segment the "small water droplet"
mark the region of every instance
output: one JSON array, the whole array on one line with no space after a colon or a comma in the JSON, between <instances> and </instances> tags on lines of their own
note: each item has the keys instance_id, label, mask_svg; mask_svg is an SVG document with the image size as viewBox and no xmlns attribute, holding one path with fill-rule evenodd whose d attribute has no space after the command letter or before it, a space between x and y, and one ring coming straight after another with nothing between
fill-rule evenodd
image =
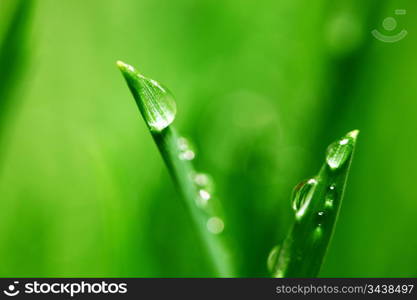
<instances>
[{"instance_id":1,"label":"small water droplet","mask_svg":"<svg viewBox=\"0 0 417 300\"><path fill-rule=\"evenodd\" d=\"M270 273L272 273L277 262L278 257L279 255L280 245L277 245L273 247L270 252L267 259L267 268Z\"/></svg>"},{"instance_id":2,"label":"small water droplet","mask_svg":"<svg viewBox=\"0 0 417 300\"><path fill-rule=\"evenodd\" d=\"M333 184L329 186L325 196L325 208L328 209L332 209L334 205L334 202L337 196L336 186L337 185Z\"/></svg>"},{"instance_id":3,"label":"small water droplet","mask_svg":"<svg viewBox=\"0 0 417 300\"><path fill-rule=\"evenodd\" d=\"M321 225L319 225L314 229L313 234L313 239L315 242L319 242L323 236L323 229Z\"/></svg>"},{"instance_id":4,"label":"small water droplet","mask_svg":"<svg viewBox=\"0 0 417 300\"><path fill-rule=\"evenodd\" d=\"M355 141L358 131L356 130L349 133L344 137L338 141L333 143L328 147L326 155L326 161L331 170L336 170L342 167L348 160L352 153Z\"/></svg>"},{"instance_id":5,"label":"small water droplet","mask_svg":"<svg viewBox=\"0 0 417 300\"><path fill-rule=\"evenodd\" d=\"M181 153L180 152L179 158L182 160L193 160L195 158L195 154L194 152L190 150L187 150L185 151Z\"/></svg>"},{"instance_id":6,"label":"small water droplet","mask_svg":"<svg viewBox=\"0 0 417 300\"><path fill-rule=\"evenodd\" d=\"M189 147L189 143L187 139L183 137L179 137L177 141L178 147L181 151L184 151L188 149Z\"/></svg>"},{"instance_id":7,"label":"small water droplet","mask_svg":"<svg viewBox=\"0 0 417 300\"><path fill-rule=\"evenodd\" d=\"M205 200L207 201L208 200L212 197L211 196L209 192L205 190L200 190L199 193L200 197Z\"/></svg>"},{"instance_id":8,"label":"small water droplet","mask_svg":"<svg viewBox=\"0 0 417 300\"><path fill-rule=\"evenodd\" d=\"M198 195L196 199L197 203L200 207L205 207L210 199L211 198L211 194L206 190L202 189L198 191Z\"/></svg>"},{"instance_id":9,"label":"small water droplet","mask_svg":"<svg viewBox=\"0 0 417 300\"><path fill-rule=\"evenodd\" d=\"M222 219L218 217L212 217L210 218L209 218L206 224L208 231L214 234L219 234L223 232L224 228L224 223Z\"/></svg>"},{"instance_id":10,"label":"small water droplet","mask_svg":"<svg viewBox=\"0 0 417 300\"><path fill-rule=\"evenodd\" d=\"M190 143L189 142L186 138L180 137L177 142L179 150L180 150L179 157L182 160L193 160L195 157L195 153L191 147Z\"/></svg>"},{"instance_id":11,"label":"small water droplet","mask_svg":"<svg viewBox=\"0 0 417 300\"><path fill-rule=\"evenodd\" d=\"M292 199L292 207L296 213L296 217L299 218L303 216L308 206L314 192L315 188L317 184L317 180L313 178L312 179L306 180L299 183L294 189Z\"/></svg>"},{"instance_id":12,"label":"small water droplet","mask_svg":"<svg viewBox=\"0 0 417 300\"><path fill-rule=\"evenodd\" d=\"M201 173L197 173L193 176L193 180L194 182L199 188L207 190L209 192L213 192L214 185L213 182L212 178L207 174Z\"/></svg>"},{"instance_id":13,"label":"small water droplet","mask_svg":"<svg viewBox=\"0 0 417 300\"><path fill-rule=\"evenodd\" d=\"M316 222L317 226L321 227L325 221L326 217L327 217L327 213L324 211L319 211L316 216Z\"/></svg>"}]
</instances>

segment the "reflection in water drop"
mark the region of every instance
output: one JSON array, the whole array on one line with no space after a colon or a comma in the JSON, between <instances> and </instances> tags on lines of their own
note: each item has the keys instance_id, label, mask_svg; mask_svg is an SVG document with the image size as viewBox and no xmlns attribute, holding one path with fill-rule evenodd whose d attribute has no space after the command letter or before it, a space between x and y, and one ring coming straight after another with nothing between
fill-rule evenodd
<instances>
[{"instance_id":1,"label":"reflection in water drop","mask_svg":"<svg viewBox=\"0 0 417 300\"><path fill-rule=\"evenodd\" d=\"M127 69L132 72L135 72L135 70L133 66L129 65L127 65Z\"/></svg>"},{"instance_id":2,"label":"reflection in water drop","mask_svg":"<svg viewBox=\"0 0 417 300\"><path fill-rule=\"evenodd\" d=\"M317 180L313 178L308 180L307 180L300 183L294 188L292 199L292 207L296 213L296 216L299 218L303 216L309 204L317 184Z\"/></svg>"},{"instance_id":3,"label":"reflection in water drop","mask_svg":"<svg viewBox=\"0 0 417 300\"><path fill-rule=\"evenodd\" d=\"M344 138L346 139L342 139L339 143L340 145L344 145L348 144L349 140L350 139Z\"/></svg>"},{"instance_id":4,"label":"reflection in water drop","mask_svg":"<svg viewBox=\"0 0 417 300\"><path fill-rule=\"evenodd\" d=\"M199 193L200 197L205 200L207 201L208 200L212 197L211 196L209 192L205 190L200 190Z\"/></svg>"},{"instance_id":5,"label":"reflection in water drop","mask_svg":"<svg viewBox=\"0 0 417 300\"><path fill-rule=\"evenodd\" d=\"M206 226L209 231L210 232L214 234L219 234L223 232L224 228L224 223L222 219L218 217L212 217L210 218L209 218L206 224Z\"/></svg>"},{"instance_id":6,"label":"reflection in water drop","mask_svg":"<svg viewBox=\"0 0 417 300\"><path fill-rule=\"evenodd\" d=\"M273 247L270 252L267 259L267 267L269 272L271 273L273 272L279 255L280 245L277 245Z\"/></svg>"}]
</instances>

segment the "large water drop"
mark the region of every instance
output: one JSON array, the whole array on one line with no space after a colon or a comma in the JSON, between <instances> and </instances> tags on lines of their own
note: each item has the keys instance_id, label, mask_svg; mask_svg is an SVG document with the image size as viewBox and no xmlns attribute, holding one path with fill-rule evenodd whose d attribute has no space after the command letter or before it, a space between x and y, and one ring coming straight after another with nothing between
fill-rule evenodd
<instances>
[{"instance_id":1,"label":"large water drop","mask_svg":"<svg viewBox=\"0 0 417 300\"><path fill-rule=\"evenodd\" d=\"M326 161L331 170L336 170L340 168L347 162L351 155L353 150L355 141L358 134L358 130L354 130L341 139L333 143L328 147L326 155Z\"/></svg>"},{"instance_id":2,"label":"large water drop","mask_svg":"<svg viewBox=\"0 0 417 300\"><path fill-rule=\"evenodd\" d=\"M308 180L303 181L297 185L294 189L292 199L292 207L296 213L296 217L299 218L303 216L309 204L317 184L317 180L313 178Z\"/></svg>"},{"instance_id":3,"label":"large water drop","mask_svg":"<svg viewBox=\"0 0 417 300\"><path fill-rule=\"evenodd\" d=\"M176 113L176 104L173 96L169 90L156 81L145 77L131 66L118 60L117 64L127 82L142 115L149 127L151 131L159 132L166 128L174 121Z\"/></svg>"}]
</instances>

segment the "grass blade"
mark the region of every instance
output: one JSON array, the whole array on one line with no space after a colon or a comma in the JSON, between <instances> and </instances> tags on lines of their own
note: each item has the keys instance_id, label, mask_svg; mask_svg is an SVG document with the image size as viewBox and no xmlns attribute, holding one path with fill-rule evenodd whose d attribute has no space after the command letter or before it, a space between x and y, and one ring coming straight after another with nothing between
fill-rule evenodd
<instances>
[{"instance_id":1,"label":"grass blade","mask_svg":"<svg viewBox=\"0 0 417 300\"><path fill-rule=\"evenodd\" d=\"M10 21L8 23L0 44L0 116L0 125L4 121L5 113L11 104L10 102L11 94L16 85L20 82L21 78L20 77L23 65L26 59L26 41L30 18L33 4L33 0L20 0L15 5L14 11Z\"/></svg>"},{"instance_id":2,"label":"grass blade","mask_svg":"<svg viewBox=\"0 0 417 300\"><path fill-rule=\"evenodd\" d=\"M295 221L289 233L281 245L276 247L272 250L268 259L268 266L274 277L316 277L319 272L329 244L337 219L340 208L358 133L357 129L347 134L339 140L330 145L327 150L325 162L317 176L302 182L295 187L292 202L292 206L295 212Z\"/></svg>"},{"instance_id":3,"label":"grass blade","mask_svg":"<svg viewBox=\"0 0 417 300\"><path fill-rule=\"evenodd\" d=\"M209 181L205 175L196 173L191 162L195 155L187 140L181 137L172 125L176 112L176 105L172 94L158 82L143 76L131 66L119 61L117 64L123 75L135 99L141 113L167 166L170 173L181 193L197 229L207 250L218 276L223 277L229 277L234 275L234 269L232 265L232 257L229 250L227 238L224 232L224 225L221 210L210 199Z\"/></svg>"}]
</instances>

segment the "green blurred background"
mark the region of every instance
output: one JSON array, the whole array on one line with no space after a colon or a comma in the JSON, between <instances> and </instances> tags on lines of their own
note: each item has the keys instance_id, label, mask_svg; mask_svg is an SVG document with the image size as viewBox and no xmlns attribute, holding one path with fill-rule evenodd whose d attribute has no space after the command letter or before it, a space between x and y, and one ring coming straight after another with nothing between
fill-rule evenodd
<instances>
[{"instance_id":1,"label":"green blurred background","mask_svg":"<svg viewBox=\"0 0 417 300\"><path fill-rule=\"evenodd\" d=\"M358 128L361 132L337 228L320 277L372 277L417 276L417 144L416 133L417 59L417 2L413 0L314 0L259 0L255 1L163 0L65 0L0 0L0 258L0 276L107 276L144 277L211 276L213 271L198 237L123 79L114 62L121 59L135 66L143 73L164 83L176 96L178 108L176 126L191 139L199 150L195 162L198 169L211 174L216 181L216 195L222 202L226 212L225 229L235 238L233 251L239 264L239 276L267 276L266 258L270 249L284 237L291 223L290 196L293 186L317 172L322 163L326 146L347 131ZM404 27L409 35L397 43L386 43L374 38L371 33L374 28L387 35L398 34ZM387 17L395 17L399 25L391 32L385 30L382 22ZM407 9L407 15L395 16L394 9Z\"/></svg>"}]
</instances>

